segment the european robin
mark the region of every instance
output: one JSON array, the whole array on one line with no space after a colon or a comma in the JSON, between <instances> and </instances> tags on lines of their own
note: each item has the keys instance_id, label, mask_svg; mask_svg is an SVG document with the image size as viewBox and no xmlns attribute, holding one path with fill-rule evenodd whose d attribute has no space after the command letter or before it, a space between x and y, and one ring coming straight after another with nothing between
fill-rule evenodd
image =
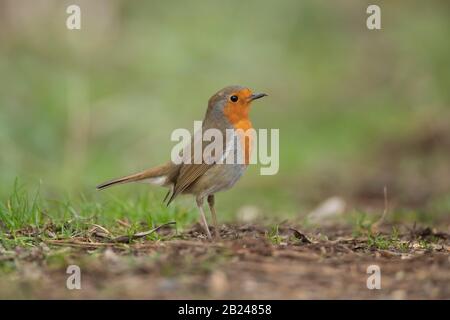
<instances>
[{"instance_id":1,"label":"european robin","mask_svg":"<svg viewBox=\"0 0 450 320\"><path fill-rule=\"evenodd\" d=\"M97 186L97 189L103 189L118 184L142 181L170 188L164 201L168 198L167 206L180 194L191 194L195 197L204 229L209 239L211 239L211 234L206 219L203 206L206 197L211 213L216 237L219 237L219 232L214 204L215 200L215 193L231 188L243 174L249 163L250 144L247 140L248 136L236 133L237 139L232 146L234 153L239 146L244 147L245 160L241 162L230 162L226 161L206 162L203 158L200 163L193 162L176 164L172 161L137 173L106 182ZM254 94L250 89L240 86L228 86L214 94L209 100L207 110L202 125L202 131L212 128L217 129L225 136L228 131L241 133L253 128L249 116L249 112L252 101L267 96L265 93ZM229 145L223 148L222 158L228 156L224 153L229 152ZM208 144L202 141L201 144L202 152ZM188 147L195 145L193 139Z\"/></svg>"}]
</instances>

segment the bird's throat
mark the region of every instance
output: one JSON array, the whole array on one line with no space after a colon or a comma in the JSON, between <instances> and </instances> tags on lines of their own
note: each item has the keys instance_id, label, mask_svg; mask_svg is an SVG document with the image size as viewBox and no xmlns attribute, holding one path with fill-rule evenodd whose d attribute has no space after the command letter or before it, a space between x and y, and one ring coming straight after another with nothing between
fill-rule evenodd
<instances>
[{"instance_id":1,"label":"bird's throat","mask_svg":"<svg viewBox=\"0 0 450 320\"><path fill-rule=\"evenodd\" d=\"M252 124L249 118L249 105L232 104L228 104L224 109L224 113L226 117L233 126L235 130L239 130L237 133L240 139L244 158L244 163L249 165L250 161L251 147L252 142L251 135L248 134L247 130L252 129Z\"/></svg>"}]
</instances>

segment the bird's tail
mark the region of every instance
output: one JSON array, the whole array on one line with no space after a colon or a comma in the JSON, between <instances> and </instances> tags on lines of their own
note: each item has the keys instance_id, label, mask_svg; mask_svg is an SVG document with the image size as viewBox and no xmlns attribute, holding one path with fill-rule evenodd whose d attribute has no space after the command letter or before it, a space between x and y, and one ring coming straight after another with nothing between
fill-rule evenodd
<instances>
[{"instance_id":1,"label":"bird's tail","mask_svg":"<svg viewBox=\"0 0 450 320\"><path fill-rule=\"evenodd\" d=\"M168 180L172 167L171 164L165 164L160 166L148 169L138 173L126 176L108 181L101 184L96 187L97 189L101 190L115 185L127 183L132 182L138 182L138 181L151 183L157 185L165 185L169 183Z\"/></svg>"}]
</instances>

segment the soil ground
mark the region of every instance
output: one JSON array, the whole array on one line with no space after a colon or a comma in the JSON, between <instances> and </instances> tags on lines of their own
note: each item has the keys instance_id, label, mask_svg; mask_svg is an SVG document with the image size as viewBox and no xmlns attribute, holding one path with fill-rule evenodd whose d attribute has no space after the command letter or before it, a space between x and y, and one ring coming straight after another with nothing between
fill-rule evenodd
<instances>
[{"instance_id":1,"label":"soil ground","mask_svg":"<svg viewBox=\"0 0 450 320\"><path fill-rule=\"evenodd\" d=\"M365 235L353 236L351 229L341 226L302 233L298 226L281 226L274 232L260 225L223 225L220 230L221 239L213 242L206 240L199 225L194 225L191 229L175 236L169 227L157 230L163 236L167 236L171 240L153 241L141 239L128 243L112 243L95 235L85 238L45 241L32 250L2 251L0 259L15 264L13 270L0 279L0 298L106 298L195 299L200 298L215 299L450 299L450 240L448 234L434 229L424 228L407 229L393 238L389 233L378 232L376 236ZM66 268L72 264L78 265L81 270L81 290L69 290L66 286L67 277ZM367 286L367 268L372 265L379 266L381 274L381 289L369 290Z\"/></svg>"}]
</instances>

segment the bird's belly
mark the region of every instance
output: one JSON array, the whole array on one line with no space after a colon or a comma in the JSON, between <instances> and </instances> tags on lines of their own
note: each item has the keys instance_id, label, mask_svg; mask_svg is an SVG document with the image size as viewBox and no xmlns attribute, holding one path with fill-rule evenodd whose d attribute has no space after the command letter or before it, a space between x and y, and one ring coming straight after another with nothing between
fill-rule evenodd
<instances>
[{"instance_id":1,"label":"bird's belly","mask_svg":"<svg viewBox=\"0 0 450 320\"><path fill-rule=\"evenodd\" d=\"M242 164L216 164L207 171L190 186L185 192L194 194L198 196L206 196L221 191L231 188L239 179L243 174L248 165Z\"/></svg>"}]
</instances>

